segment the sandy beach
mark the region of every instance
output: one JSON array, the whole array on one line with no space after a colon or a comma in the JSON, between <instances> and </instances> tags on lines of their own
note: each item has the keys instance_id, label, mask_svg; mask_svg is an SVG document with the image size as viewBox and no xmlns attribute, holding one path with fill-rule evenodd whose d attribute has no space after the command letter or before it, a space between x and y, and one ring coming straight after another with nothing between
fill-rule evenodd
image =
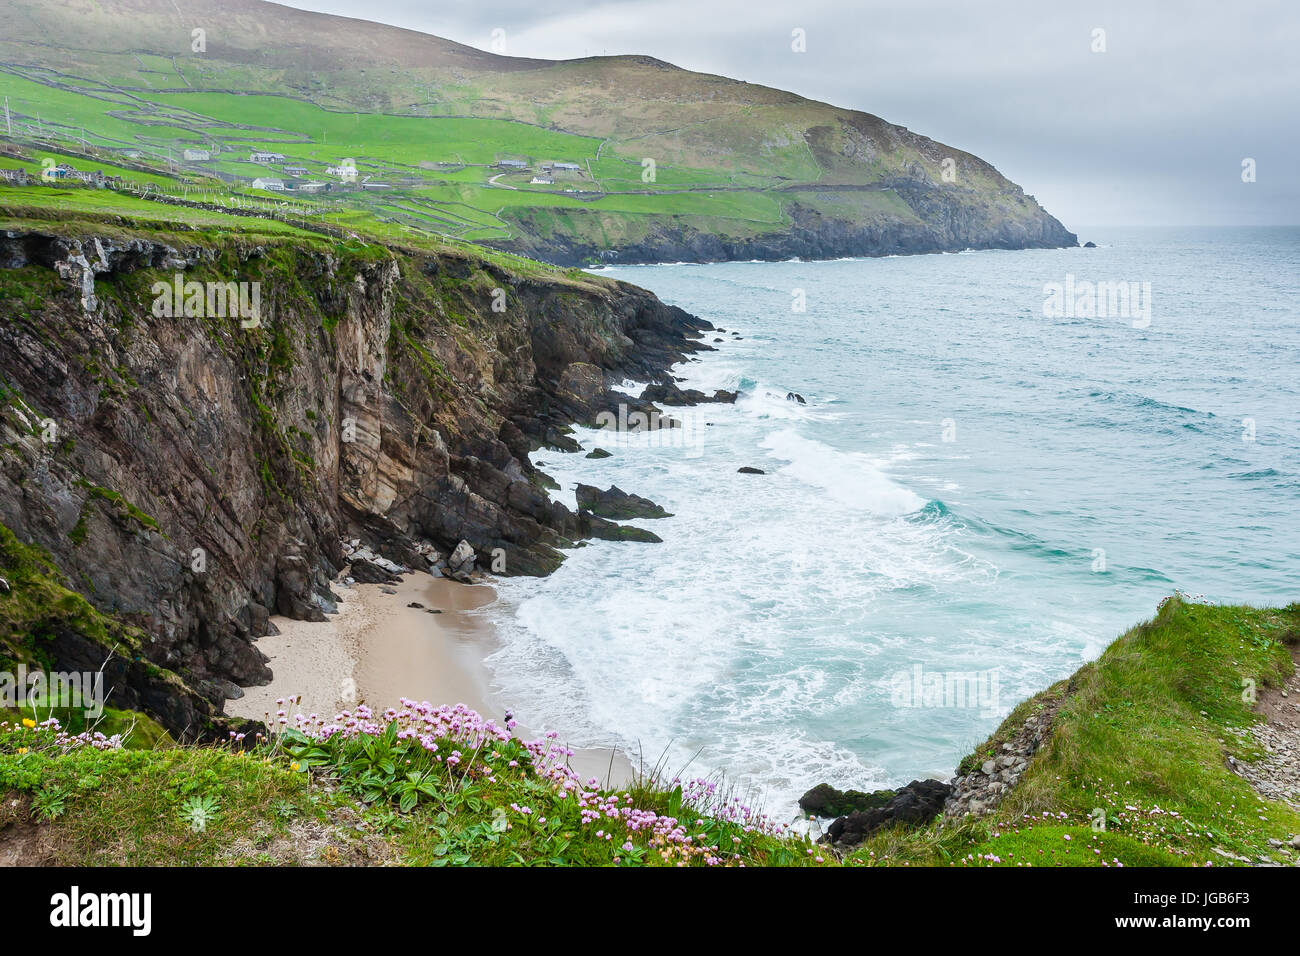
<instances>
[{"instance_id":1,"label":"sandy beach","mask_svg":"<svg viewBox=\"0 0 1300 956\"><path fill-rule=\"evenodd\" d=\"M341 598L338 613L319 623L272 617L280 633L259 638L256 645L268 656L274 677L271 684L244 688L244 698L227 701L225 711L231 715L262 720L279 709L276 699L302 697L293 711L329 717L361 702L377 710L396 705L401 697L442 705L461 703L502 723L509 703L495 699L485 658L495 649L493 628L483 616L469 613L494 601L496 592L488 585L465 585L416 571L391 587L374 584L332 585ZM593 777L610 786L624 786L633 776L633 764L623 753L610 749L576 749L570 765L585 780ZM520 727L514 732L524 739L537 739L547 728Z\"/></svg>"}]
</instances>

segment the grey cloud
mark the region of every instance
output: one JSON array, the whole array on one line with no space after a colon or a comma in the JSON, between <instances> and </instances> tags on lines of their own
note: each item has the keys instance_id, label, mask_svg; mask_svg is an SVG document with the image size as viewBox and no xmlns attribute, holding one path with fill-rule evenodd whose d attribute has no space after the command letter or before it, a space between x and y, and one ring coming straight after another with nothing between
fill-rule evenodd
<instances>
[{"instance_id":1,"label":"grey cloud","mask_svg":"<svg viewBox=\"0 0 1300 956\"><path fill-rule=\"evenodd\" d=\"M302 0L291 5L401 25L486 49L493 29L505 29L510 55L555 58L642 52L684 67L769 85L877 115L988 159L1073 229L1099 224L1300 223L1300 193L1295 158L1300 147L1300 8L1291 3L1257 0L1235 3L1071 2L1052 4L1022 0L885 2L762 2L758 0L643 0L553 3L506 0L428 4L406 0L373 0L365 5L334 0ZM807 30L808 53L792 53L789 33L795 26ZM1258 182L1241 183L1241 160L1249 156L1258 162ZM1090 52L1094 28L1106 30L1106 53Z\"/></svg>"}]
</instances>

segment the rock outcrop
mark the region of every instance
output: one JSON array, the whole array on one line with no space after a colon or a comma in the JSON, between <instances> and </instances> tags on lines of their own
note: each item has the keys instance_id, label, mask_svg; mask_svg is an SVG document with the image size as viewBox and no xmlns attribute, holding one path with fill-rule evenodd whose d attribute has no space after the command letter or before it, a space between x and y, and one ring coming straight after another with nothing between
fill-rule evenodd
<instances>
[{"instance_id":1,"label":"rock outcrop","mask_svg":"<svg viewBox=\"0 0 1300 956\"><path fill-rule=\"evenodd\" d=\"M813 817L834 818L845 816L853 812L881 808L887 805L899 792L893 790L878 790L869 793L855 790L841 791L823 782L809 790L799 799L798 803L802 811Z\"/></svg>"},{"instance_id":2,"label":"rock outcrop","mask_svg":"<svg viewBox=\"0 0 1300 956\"><path fill-rule=\"evenodd\" d=\"M615 486L603 491L597 487L579 483L576 488L576 498L579 508L599 517L614 520L626 520L638 518L663 518L673 516L656 503L646 498L625 492Z\"/></svg>"},{"instance_id":3,"label":"rock outcrop","mask_svg":"<svg viewBox=\"0 0 1300 956\"><path fill-rule=\"evenodd\" d=\"M883 828L893 826L919 827L929 822L943 812L944 806L953 789L951 785L937 780L913 781L898 790L890 800L882 806L854 811L835 820L828 828L822 840L839 849L849 849L858 845L870 835Z\"/></svg>"},{"instance_id":4,"label":"rock outcrop","mask_svg":"<svg viewBox=\"0 0 1300 956\"><path fill-rule=\"evenodd\" d=\"M344 542L371 549L371 557L350 556L355 580L372 575L378 556L402 566L436 571L444 553L451 576L467 576L476 565L504 574L545 574L562 560L560 548L591 532L588 521L550 498L529 451L626 399L614 387L625 379L670 383L666 368L698 349L705 323L631 285L592 277L518 271L468 252L426 253L300 238L271 239L159 233L115 224L100 231L12 230L0 234L0 522L48 553L68 584L103 612L147 634L147 665L177 674L216 712L234 685L268 681L267 661L252 641L267 632L270 612L314 620L334 610L329 584L349 561ZM163 316L158 297L179 278L180 283L259 283L261 310L257 323L212 311L210 290L191 315ZM195 733L193 715L138 691L134 696L175 733ZM14 648L30 636L3 635Z\"/></svg>"}]
</instances>

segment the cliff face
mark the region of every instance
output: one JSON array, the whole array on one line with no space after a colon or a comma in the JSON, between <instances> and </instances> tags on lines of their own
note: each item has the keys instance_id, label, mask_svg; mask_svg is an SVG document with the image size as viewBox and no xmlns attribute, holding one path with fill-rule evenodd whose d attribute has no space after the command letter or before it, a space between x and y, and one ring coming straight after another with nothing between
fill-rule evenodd
<instances>
[{"instance_id":1,"label":"cliff face","mask_svg":"<svg viewBox=\"0 0 1300 956\"><path fill-rule=\"evenodd\" d=\"M612 246L608 238L612 227L596 211L569 213L563 230L548 229L547 216L522 209L508 215L518 234L513 240L491 243L500 248L570 267L597 261L608 263L700 262L740 260L784 261L793 258L815 259L952 252L970 249L1013 249L1074 247L1078 238L1010 182L1007 193L995 202L972 190L953 189L922 177L897 182L887 188L825 187L814 193L792 193L783 206L790 223L779 230L745 234L727 234L714 222L696 222L687 216L650 216L643 228L628 233ZM827 205L827 197L878 196L887 194L901 201L897 213L853 218Z\"/></svg>"},{"instance_id":2,"label":"cliff face","mask_svg":"<svg viewBox=\"0 0 1300 956\"><path fill-rule=\"evenodd\" d=\"M72 235L37 229L0 232L0 521L20 540L47 550L69 586L101 611L141 631L138 657L189 682L182 692L137 673L116 706L166 697L173 707L148 706L174 733L216 732L184 726L215 710L234 687L270 678L265 659L253 644L275 612L316 620L333 607L328 583L345 563L339 539L358 536L397 562L425 568L428 544L444 555L465 538L482 563L507 573L544 574L561 560L556 547L591 531L588 523L549 498L526 453L541 443L569 445L563 427L618 401L608 387L626 376L669 383L665 369L695 349L701 322L634 287L587 276L535 271L454 252L431 254L296 239L259 242L106 229ZM247 328L239 315L158 316L156 282L172 284L259 282L259 325ZM93 643L74 641L78 652L43 644L35 653L93 663ZM11 649L33 635L8 634Z\"/></svg>"}]
</instances>

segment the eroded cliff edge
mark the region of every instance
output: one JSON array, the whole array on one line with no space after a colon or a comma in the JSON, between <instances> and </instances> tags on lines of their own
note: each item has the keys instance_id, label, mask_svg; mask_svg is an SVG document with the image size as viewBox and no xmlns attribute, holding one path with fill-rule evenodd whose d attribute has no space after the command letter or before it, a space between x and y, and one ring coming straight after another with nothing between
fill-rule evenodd
<instances>
[{"instance_id":1,"label":"eroded cliff edge","mask_svg":"<svg viewBox=\"0 0 1300 956\"><path fill-rule=\"evenodd\" d=\"M473 545L485 569L495 551L509 574L544 574L560 563L559 547L592 533L588 520L551 500L527 453L540 445L571 445L564 428L628 399L613 388L627 377L673 387L667 368L705 346L697 338L710 325L625 283L456 248L426 251L298 237L222 236L105 220L67 225L41 223L0 233L0 522L9 530L7 563L30 544L49 554L60 582L135 636L119 646L108 673L117 677L116 706L147 710L175 734L212 737L227 730L219 708L234 686L268 680L266 661L254 644L273 612L312 618L330 609L329 583L345 562L339 540L356 535L393 560L418 566L426 542L446 554L463 538ZM1 652L65 668L100 667L104 637L56 607L39 620L0 608ZM260 283L259 325L247 328L238 314L157 316L155 282Z\"/></svg>"}]
</instances>

